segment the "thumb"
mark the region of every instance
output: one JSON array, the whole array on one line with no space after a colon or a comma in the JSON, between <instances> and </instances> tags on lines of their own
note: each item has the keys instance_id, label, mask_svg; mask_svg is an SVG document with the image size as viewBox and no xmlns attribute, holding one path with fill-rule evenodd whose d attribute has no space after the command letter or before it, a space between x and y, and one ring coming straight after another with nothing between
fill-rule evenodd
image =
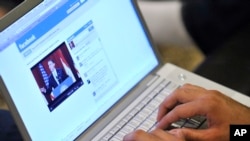
<instances>
[{"instance_id":1,"label":"thumb","mask_svg":"<svg viewBox=\"0 0 250 141\"><path fill-rule=\"evenodd\" d=\"M181 128L177 129L174 129L169 131L169 133L174 135L180 138L190 141L199 141L204 140L205 136L208 135L206 130L201 130L186 128Z\"/></svg>"}]
</instances>

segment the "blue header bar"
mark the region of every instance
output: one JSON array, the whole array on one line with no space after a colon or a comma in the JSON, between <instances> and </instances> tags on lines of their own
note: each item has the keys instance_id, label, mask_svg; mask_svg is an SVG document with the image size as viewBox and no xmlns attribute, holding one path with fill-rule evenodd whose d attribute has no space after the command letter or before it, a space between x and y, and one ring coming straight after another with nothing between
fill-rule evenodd
<instances>
[{"instance_id":1,"label":"blue header bar","mask_svg":"<svg viewBox=\"0 0 250 141\"><path fill-rule=\"evenodd\" d=\"M24 36L16 41L17 46L19 51L22 52L26 49L33 43L38 39L48 32L51 29L58 24L63 20L70 14L76 10L78 8L76 8L69 13L66 12L73 6L78 3L81 4L77 7L79 7L87 2L87 0L81 3L77 0L70 0L49 16L36 26L32 29L27 32Z\"/></svg>"}]
</instances>

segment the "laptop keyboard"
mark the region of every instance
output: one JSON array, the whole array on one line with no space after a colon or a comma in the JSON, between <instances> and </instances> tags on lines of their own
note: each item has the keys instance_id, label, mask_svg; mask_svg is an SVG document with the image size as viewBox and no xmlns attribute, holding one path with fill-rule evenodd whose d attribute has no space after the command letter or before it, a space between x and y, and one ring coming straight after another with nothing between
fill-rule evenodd
<instances>
[{"instance_id":1,"label":"laptop keyboard","mask_svg":"<svg viewBox=\"0 0 250 141\"><path fill-rule=\"evenodd\" d=\"M164 80L160 85L159 85L150 93L133 109L116 125L107 133L102 137L101 141L121 141L125 135L135 130L140 129L144 130L145 131L150 131L155 128L156 123L156 119L159 105L165 97L177 88L180 86L172 82ZM203 117L197 116L195 117L186 119L182 119L176 122L171 124L171 126L167 129L165 130L169 130L175 128L198 128L204 123L206 119Z\"/></svg>"}]
</instances>

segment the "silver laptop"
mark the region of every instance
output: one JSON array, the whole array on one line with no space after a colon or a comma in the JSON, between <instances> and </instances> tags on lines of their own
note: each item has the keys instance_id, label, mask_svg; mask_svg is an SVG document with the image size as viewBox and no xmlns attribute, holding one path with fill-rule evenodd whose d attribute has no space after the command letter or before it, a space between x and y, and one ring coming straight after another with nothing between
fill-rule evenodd
<instances>
[{"instance_id":1,"label":"silver laptop","mask_svg":"<svg viewBox=\"0 0 250 141\"><path fill-rule=\"evenodd\" d=\"M0 39L0 74L1 78L0 89L7 102L24 140L42 141L51 140L91 140L95 141L104 140L122 140L124 135L136 129L150 130L154 129L158 105L169 93L185 83L191 83L211 89L217 89L240 102L249 106L250 99L244 95L180 68L172 64L162 64L152 43L135 0L45 0L41 2L34 0L27 0L17 9L24 9L29 12L15 12L16 14L9 13L1 22L6 22L1 26ZM199 122L204 122L198 118L192 119L185 127L200 128ZM174 127L183 126L178 123L173 123ZM15 18L19 20L5 20Z\"/></svg>"}]
</instances>

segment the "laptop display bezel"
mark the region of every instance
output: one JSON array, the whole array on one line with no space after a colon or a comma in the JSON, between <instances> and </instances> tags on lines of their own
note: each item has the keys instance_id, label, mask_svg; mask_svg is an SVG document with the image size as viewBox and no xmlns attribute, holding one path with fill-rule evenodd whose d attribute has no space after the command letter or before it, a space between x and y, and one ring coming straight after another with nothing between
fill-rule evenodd
<instances>
[{"instance_id":1,"label":"laptop display bezel","mask_svg":"<svg viewBox=\"0 0 250 141\"><path fill-rule=\"evenodd\" d=\"M0 32L4 30L7 27L24 15L24 14L28 12L33 8L43 1L44 0L24 0L24 1L14 8L1 18L0 19Z\"/></svg>"}]
</instances>

